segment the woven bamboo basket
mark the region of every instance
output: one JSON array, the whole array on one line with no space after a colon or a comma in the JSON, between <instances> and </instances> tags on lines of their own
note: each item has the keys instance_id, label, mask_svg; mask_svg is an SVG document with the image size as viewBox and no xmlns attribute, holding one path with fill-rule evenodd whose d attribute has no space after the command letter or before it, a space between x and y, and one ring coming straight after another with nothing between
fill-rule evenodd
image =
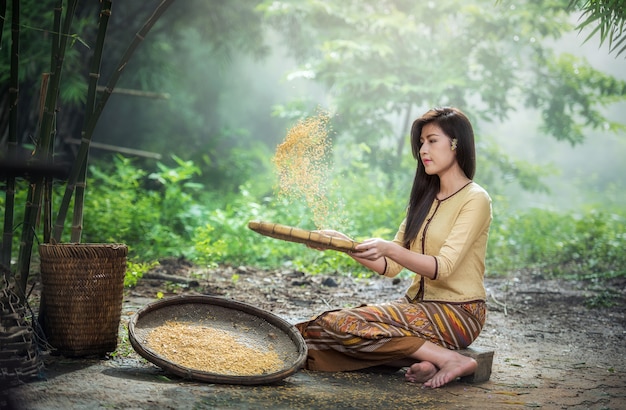
<instances>
[{"instance_id":1,"label":"woven bamboo basket","mask_svg":"<svg viewBox=\"0 0 626 410\"><path fill-rule=\"evenodd\" d=\"M0 387L12 387L34 379L40 377L43 370L43 362L40 356L34 331L29 322L27 309L16 293L14 280L7 280L7 269L0 265L0 270L5 271L0 273L0 282L3 286L0 290ZM0 408L2 408L2 399L0 395Z\"/></svg>"},{"instance_id":2,"label":"woven bamboo basket","mask_svg":"<svg viewBox=\"0 0 626 410\"><path fill-rule=\"evenodd\" d=\"M44 309L43 328L49 343L57 353L71 357L102 355L116 350L122 304L124 279L128 249L125 244L41 244L39 248L41 263L42 294Z\"/></svg>"}]
</instances>

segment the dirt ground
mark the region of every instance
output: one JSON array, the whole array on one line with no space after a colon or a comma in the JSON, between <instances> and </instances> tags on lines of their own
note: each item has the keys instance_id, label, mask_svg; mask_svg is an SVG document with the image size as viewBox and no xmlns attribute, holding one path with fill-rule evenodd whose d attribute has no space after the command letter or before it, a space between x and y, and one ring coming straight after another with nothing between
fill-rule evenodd
<instances>
[{"instance_id":1,"label":"dirt ground","mask_svg":"<svg viewBox=\"0 0 626 410\"><path fill-rule=\"evenodd\" d=\"M617 295L614 306L591 308L584 306L594 296L601 296L585 285L574 282L549 280L529 271L505 278L487 278L489 315L486 326L474 346L495 351L491 379L479 385L456 381L440 389L427 389L405 382L402 371L375 371L340 373L327 373L300 371L278 383L262 386L221 385L189 381L170 375L137 355L129 345L126 325L135 311L156 299L158 291L166 297L184 293L217 295L248 303L271 312L293 323L327 309L393 300L402 295L409 281L382 278L360 279L330 275L309 276L291 269L267 271L246 267L222 267L210 270L197 268L182 260L166 260L125 295L118 350L108 358L69 359L60 356L44 355L45 373L42 379L22 385L9 391L13 407L19 409L290 409L398 409L418 407L428 409L505 409L528 408L557 409L626 409L626 281L622 279L611 284Z\"/></svg>"}]
</instances>

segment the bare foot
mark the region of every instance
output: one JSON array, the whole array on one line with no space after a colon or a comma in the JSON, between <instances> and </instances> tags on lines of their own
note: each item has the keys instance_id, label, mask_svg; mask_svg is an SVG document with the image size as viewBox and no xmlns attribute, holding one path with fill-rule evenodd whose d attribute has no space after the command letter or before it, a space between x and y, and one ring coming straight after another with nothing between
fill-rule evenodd
<instances>
[{"instance_id":1,"label":"bare foot","mask_svg":"<svg viewBox=\"0 0 626 410\"><path fill-rule=\"evenodd\" d=\"M454 380L459 377L470 375L477 369L477 362L472 358L464 356L459 354L456 358L445 362L438 372L428 380L424 382L424 386L434 388L440 387Z\"/></svg>"},{"instance_id":2,"label":"bare foot","mask_svg":"<svg viewBox=\"0 0 626 410\"><path fill-rule=\"evenodd\" d=\"M433 378L433 377L437 372L438 369L436 367L433 363L426 361L422 361L413 364L410 366L405 375L405 379L410 382L415 383L424 383Z\"/></svg>"}]
</instances>

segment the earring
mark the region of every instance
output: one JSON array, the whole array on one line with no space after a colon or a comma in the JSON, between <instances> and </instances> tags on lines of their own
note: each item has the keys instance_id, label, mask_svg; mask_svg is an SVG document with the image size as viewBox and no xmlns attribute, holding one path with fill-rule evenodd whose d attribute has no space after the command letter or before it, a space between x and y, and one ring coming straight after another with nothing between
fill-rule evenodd
<instances>
[{"instance_id":1,"label":"earring","mask_svg":"<svg viewBox=\"0 0 626 410\"><path fill-rule=\"evenodd\" d=\"M456 150L458 141L457 138L453 138L455 139L452 139L451 146L451 150Z\"/></svg>"}]
</instances>

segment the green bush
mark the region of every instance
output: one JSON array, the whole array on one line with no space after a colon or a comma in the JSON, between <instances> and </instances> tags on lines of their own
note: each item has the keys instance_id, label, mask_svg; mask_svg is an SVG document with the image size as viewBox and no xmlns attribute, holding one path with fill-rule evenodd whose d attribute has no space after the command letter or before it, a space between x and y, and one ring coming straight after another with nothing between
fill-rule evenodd
<instances>
[{"instance_id":1,"label":"green bush","mask_svg":"<svg viewBox=\"0 0 626 410\"><path fill-rule=\"evenodd\" d=\"M142 278L144 274L148 272L155 267L159 265L157 261L147 263L143 262L136 263L132 261L127 261L127 267L124 282L124 287L132 287L136 286L138 281Z\"/></svg>"},{"instance_id":2,"label":"green bush","mask_svg":"<svg viewBox=\"0 0 626 410\"><path fill-rule=\"evenodd\" d=\"M259 203L249 196L248 192L243 186L240 193L222 206L208 212L202 225L196 228L193 240L194 246L193 261L201 265L214 266L221 264L242 264L268 268L288 267L318 273L323 265L327 272L338 271L346 267L357 268L356 264L346 255L327 252L322 253L299 244L281 241L258 234L247 227L249 221L257 220L315 229L311 222L307 221L305 208L277 199L267 198Z\"/></svg>"},{"instance_id":3,"label":"green bush","mask_svg":"<svg viewBox=\"0 0 626 410\"><path fill-rule=\"evenodd\" d=\"M174 158L178 166L171 168L159 163L159 171L151 174L134 166L131 160L117 155L111 165L91 166L86 199L83 242L123 242L129 246L129 258L144 261L148 261L169 256L179 256L189 254L191 247L190 243L194 228L204 217L204 207L198 204L194 198L194 194L202 189L201 185L193 182L192 177L200 172L196 166L189 162Z\"/></svg>"},{"instance_id":4,"label":"green bush","mask_svg":"<svg viewBox=\"0 0 626 410\"><path fill-rule=\"evenodd\" d=\"M557 268L553 270L556 274L569 275L585 279L593 279L626 275L626 219L626 215L621 215L591 210L577 217L571 215L571 223L574 229L574 235L564 241L561 258L557 260Z\"/></svg>"},{"instance_id":5,"label":"green bush","mask_svg":"<svg viewBox=\"0 0 626 410\"><path fill-rule=\"evenodd\" d=\"M626 270L626 227L626 213L606 213L594 210L585 211L580 214L563 214L548 210L532 209L512 215L495 217L490 234L488 253L489 268L491 273L500 273L531 268L541 271L543 275L583 279L602 277L626 276Z\"/></svg>"}]
</instances>

